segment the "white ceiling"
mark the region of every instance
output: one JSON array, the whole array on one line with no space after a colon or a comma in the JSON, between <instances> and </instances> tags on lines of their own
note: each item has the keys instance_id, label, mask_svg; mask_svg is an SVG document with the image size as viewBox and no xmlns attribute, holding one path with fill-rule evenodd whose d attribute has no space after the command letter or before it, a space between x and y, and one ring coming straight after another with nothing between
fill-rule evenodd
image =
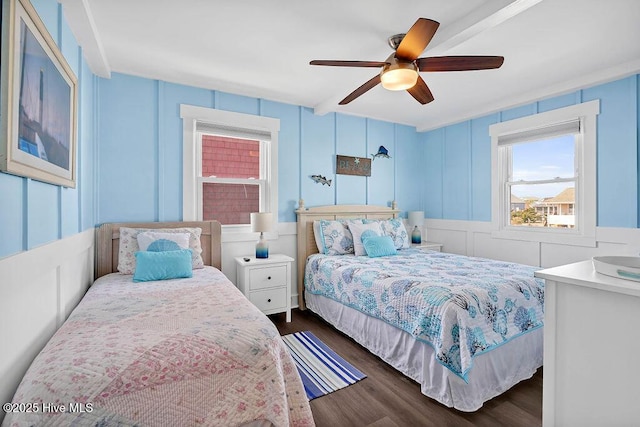
<instances>
[{"instance_id":1,"label":"white ceiling","mask_svg":"<svg viewBox=\"0 0 640 427\"><path fill-rule=\"evenodd\" d=\"M427 130L554 95L640 72L640 0L412 0L394 1L364 0L242 0L59 0L73 32L82 46L89 65L96 74L107 77L112 71L310 107L319 115L334 111L415 126L419 130ZM388 36L408 30L418 17L434 19L442 24L422 56L453 55L503 55L505 63L499 70L438 73L421 73L436 99L430 104L420 105L406 92L390 92L379 85L344 107L337 104L340 100L376 74L377 69L310 66L311 59L362 60L382 61L392 52L387 43Z\"/></svg>"}]
</instances>

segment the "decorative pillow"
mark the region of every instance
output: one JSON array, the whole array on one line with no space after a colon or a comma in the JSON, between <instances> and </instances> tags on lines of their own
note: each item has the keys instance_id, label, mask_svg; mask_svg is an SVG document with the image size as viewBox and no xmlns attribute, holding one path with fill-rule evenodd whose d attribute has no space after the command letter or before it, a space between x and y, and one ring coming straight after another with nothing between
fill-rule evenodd
<instances>
[{"instance_id":1,"label":"decorative pillow","mask_svg":"<svg viewBox=\"0 0 640 427\"><path fill-rule=\"evenodd\" d=\"M363 240L363 244L368 256L371 257L378 257L396 255L397 251L393 241L391 237L386 235L382 236L377 236L365 238Z\"/></svg>"},{"instance_id":2,"label":"decorative pillow","mask_svg":"<svg viewBox=\"0 0 640 427\"><path fill-rule=\"evenodd\" d=\"M139 233L151 231L153 232L172 233L189 233L189 248L192 249L192 269L204 268L204 263L201 256L202 250L200 239L202 228L191 228L159 229L134 228L121 227L120 232L118 272L125 274L134 274L136 266L135 252L139 251L139 247L137 237Z\"/></svg>"},{"instance_id":3,"label":"decorative pillow","mask_svg":"<svg viewBox=\"0 0 640 427\"><path fill-rule=\"evenodd\" d=\"M395 248L398 249L409 248L410 246L409 235L402 220L393 218L395 219L381 220L365 220L365 222L379 222L381 226L383 231L383 235L391 237L394 243Z\"/></svg>"},{"instance_id":4,"label":"decorative pillow","mask_svg":"<svg viewBox=\"0 0 640 427\"><path fill-rule=\"evenodd\" d=\"M367 223L351 221L349 223L349 228L353 236L353 240L354 250L356 256L362 256L367 255L362 240L362 235L364 231L370 230L374 232L379 236L383 234L381 226L379 222L369 222Z\"/></svg>"},{"instance_id":5,"label":"decorative pillow","mask_svg":"<svg viewBox=\"0 0 640 427\"><path fill-rule=\"evenodd\" d=\"M348 225L352 222L357 222L362 223L362 220L352 220L348 221L344 220L320 220L320 233L322 244L322 252L326 255L340 255L349 254L354 252L354 243L352 234Z\"/></svg>"},{"instance_id":6,"label":"decorative pillow","mask_svg":"<svg viewBox=\"0 0 640 427\"><path fill-rule=\"evenodd\" d=\"M158 252L166 251L170 251L184 249L179 246L176 242L169 240L163 239L159 239L154 241L147 247L147 251Z\"/></svg>"},{"instance_id":7,"label":"decorative pillow","mask_svg":"<svg viewBox=\"0 0 640 427\"><path fill-rule=\"evenodd\" d=\"M179 248L176 249L185 249L189 248L189 243L190 233L173 233L149 231L144 232L140 232L137 236L137 242L141 251L147 251L150 245L155 242L161 240L175 242ZM157 247L160 245L154 245Z\"/></svg>"},{"instance_id":8,"label":"decorative pillow","mask_svg":"<svg viewBox=\"0 0 640 427\"><path fill-rule=\"evenodd\" d=\"M318 248L318 252L322 254L324 253L324 247L320 226L320 220L314 220L313 223L313 228L314 236L317 248Z\"/></svg>"},{"instance_id":9,"label":"decorative pillow","mask_svg":"<svg viewBox=\"0 0 640 427\"><path fill-rule=\"evenodd\" d=\"M370 230L365 230L361 235L361 239L363 242L363 244L365 240L371 237L376 237L380 235L375 232L376 231Z\"/></svg>"},{"instance_id":10,"label":"decorative pillow","mask_svg":"<svg viewBox=\"0 0 640 427\"><path fill-rule=\"evenodd\" d=\"M135 252L136 264L133 280L135 282L142 282L158 280L163 280L192 277L192 253L191 249L179 249L181 250L156 252L146 251L139 251Z\"/></svg>"}]
</instances>

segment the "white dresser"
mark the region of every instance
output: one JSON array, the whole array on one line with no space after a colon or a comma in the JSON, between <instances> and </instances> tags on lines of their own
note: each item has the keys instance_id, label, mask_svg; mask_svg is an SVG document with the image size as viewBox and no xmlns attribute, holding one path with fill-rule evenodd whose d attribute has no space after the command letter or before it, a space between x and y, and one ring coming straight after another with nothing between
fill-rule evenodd
<instances>
[{"instance_id":1,"label":"white dresser","mask_svg":"<svg viewBox=\"0 0 640 427\"><path fill-rule=\"evenodd\" d=\"M271 254L267 259L258 259L254 256L246 257L236 257L237 269L237 286L251 302L266 314L286 312L286 321L291 322L291 278L293 258L280 254Z\"/></svg>"},{"instance_id":2,"label":"white dresser","mask_svg":"<svg viewBox=\"0 0 640 427\"><path fill-rule=\"evenodd\" d=\"M543 426L625 426L640 425L640 319L640 283L607 276L595 272L591 260L538 271L535 276L545 279L544 371L543 378Z\"/></svg>"}]
</instances>

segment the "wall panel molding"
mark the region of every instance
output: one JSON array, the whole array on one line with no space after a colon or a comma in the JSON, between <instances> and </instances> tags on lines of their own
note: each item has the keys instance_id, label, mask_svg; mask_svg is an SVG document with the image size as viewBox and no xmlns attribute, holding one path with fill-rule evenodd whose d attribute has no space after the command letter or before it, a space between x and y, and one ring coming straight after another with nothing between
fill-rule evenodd
<instances>
[{"instance_id":1,"label":"wall panel molding","mask_svg":"<svg viewBox=\"0 0 640 427\"><path fill-rule=\"evenodd\" d=\"M94 240L95 230L92 228L83 232L0 260L0 291L3 295L0 299L0 341L3 349L0 353L0 402L10 402L19 383L32 361L68 316L83 296L93 280ZM4 414L0 413L0 422Z\"/></svg>"},{"instance_id":2,"label":"wall panel molding","mask_svg":"<svg viewBox=\"0 0 640 427\"><path fill-rule=\"evenodd\" d=\"M558 243L553 244L491 237L491 222L426 219L426 240L443 243L443 251L471 256L477 256L527 264L546 268L586 260L598 255L640 255L640 229L636 228L596 227L596 247L584 247Z\"/></svg>"}]
</instances>

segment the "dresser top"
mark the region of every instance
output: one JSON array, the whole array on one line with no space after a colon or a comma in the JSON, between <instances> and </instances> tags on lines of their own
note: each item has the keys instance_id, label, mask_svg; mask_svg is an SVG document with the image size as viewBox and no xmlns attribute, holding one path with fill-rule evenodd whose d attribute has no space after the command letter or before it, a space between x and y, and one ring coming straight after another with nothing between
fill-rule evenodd
<instances>
[{"instance_id":1,"label":"dresser top","mask_svg":"<svg viewBox=\"0 0 640 427\"><path fill-rule=\"evenodd\" d=\"M617 278L602 274L595 271L592 260L588 260L546 269L535 272L536 277L558 282L568 283L575 285L636 296L640 297L640 282Z\"/></svg>"}]
</instances>

